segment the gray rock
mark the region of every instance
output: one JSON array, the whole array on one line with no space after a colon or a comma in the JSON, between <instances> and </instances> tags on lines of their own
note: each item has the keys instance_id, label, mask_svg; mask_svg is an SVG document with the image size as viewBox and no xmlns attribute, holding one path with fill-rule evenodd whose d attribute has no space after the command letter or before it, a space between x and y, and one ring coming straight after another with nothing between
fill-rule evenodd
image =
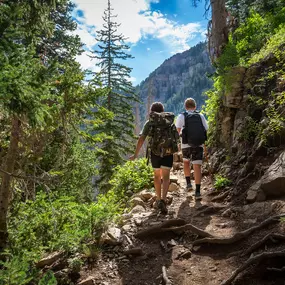
<instances>
[{"instance_id":1,"label":"gray rock","mask_svg":"<svg viewBox=\"0 0 285 285\"><path fill-rule=\"evenodd\" d=\"M52 253L47 256L36 263L36 267L38 268L42 268L46 266L52 265L54 262L58 260L62 257L63 257L64 253L63 251L58 251L53 253Z\"/></svg>"},{"instance_id":2,"label":"gray rock","mask_svg":"<svg viewBox=\"0 0 285 285\"><path fill-rule=\"evenodd\" d=\"M101 235L100 242L98 243L103 244L116 245L121 243L121 230L119 228L115 227L109 227L106 232L105 232Z\"/></svg>"},{"instance_id":3,"label":"gray rock","mask_svg":"<svg viewBox=\"0 0 285 285\"><path fill-rule=\"evenodd\" d=\"M139 197L135 197L131 199L130 202L133 208L138 205L142 206L143 208L144 206L144 201Z\"/></svg>"},{"instance_id":4,"label":"gray rock","mask_svg":"<svg viewBox=\"0 0 285 285\"><path fill-rule=\"evenodd\" d=\"M280 197L285 195L285 151L280 154L280 155L269 168L265 173L262 178L261 181L261 188L266 196L276 197Z\"/></svg>"},{"instance_id":5,"label":"gray rock","mask_svg":"<svg viewBox=\"0 0 285 285\"><path fill-rule=\"evenodd\" d=\"M154 195L154 193L150 192L150 191L146 189L137 194L137 197L139 197L146 202L147 201L153 197Z\"/></svg>"},{"instance_id":6,"label":"gray rock","mask_svg":"<svg viewBox=\"0 0 285 285\"><path fill-rule=\"evenodd\" d=\"M284 150L274 162L267 170L260 180L253 184L250 188L247 193L247 199L246 197L247 202L262 201L266 200L267 197L280 197L285 196L285 152Z\"/></svg>"},{"instance_id":7,"label":"gray rock","mask_svg":"<svg viewBox=\"0 0 285 285\"><path fill-rule=\"evenodd\" d=\"M131 211L130 213L132 214L136 213L140 213L145 211L145 208L141 205L136 205Z\"/></svg>"}]
</instances>

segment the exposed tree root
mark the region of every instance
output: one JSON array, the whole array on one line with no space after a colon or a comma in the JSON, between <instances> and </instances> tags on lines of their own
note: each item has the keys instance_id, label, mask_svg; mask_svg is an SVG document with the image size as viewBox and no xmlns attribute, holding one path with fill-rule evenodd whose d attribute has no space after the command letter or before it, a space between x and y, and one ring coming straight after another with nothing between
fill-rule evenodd
<instances>
[{"instance_id":1,"label":"exposed tree root","mask_svg":"<svg viewBox=\"0 0 285 285\"><path fill-rule=\"evenodd\" d=\"M203 209L197 213L192 216L195 217L202 215L200 214L212 214L217 212L221 210L223 210L227 207L225 206L210 206L208 207Z\"/></svg>"},{"instance_id":2,"label":"exposed tree root","mask_svg":"<svg viewBox=\"0 0 285 285\"><path fill-rule=\"evenodd\" d=\"M211 234L198 228L191 224L185 224L186 222L185 221L180 219L175 219L177 220L170 220L165 222L160 225L149 228L138 232L135 236L136 237L142 239L146 237L150 237L151 235L155 235L167 232L171 232L176 234L180 234L187 231L190 231L195 234L201 237L213 237Z\"/></svg>"},{"instance_id":3,"label":"exposed tree root","mask_svg":"<svg viewBox=\"0 0 285 285\"><path fill-rule=\"evenodd\" d=\"M272 223L277 222L281 219L280 218L285 216L285 214L281 214L267 219L256 226L254 226L244 231L239 232L230 237L208 237L198 240L194 241L193 245L204 244L202 243L219 244L231 244L239 241L247 237L253 232Z\"/></svg>"},{"instance_id":4,"label":"exposed tree root","mask_svg":"<svg viewBox=\"0 0 285 285\"><path fill-rule=\"evenodd\" d=\"M140 256L144 255L142 248L138 247L136 248L134 248L126 250L124 252L125 255Z\"/></svg>"},{"instance_id":5,"label":"exposed tree root","mask_svg":"<svg viewBox=\"0 0 285 285\"><path fill-rule=\"evenodd\" d=\"M266 269L270 271L281 272L285 272L285 266L281 268L268 268Z\"/></svg>"},{"instance_id":6,"label":"exposed tree root","mask_svg":"<svg viewBox=\"0 0 285 285\"><path fill-rule=\"evenodd\" d=\"M198 228L191 224L187 224L179 227L172 227L165 229L161 229L165 232L166 231L173 232L179 234L188 231L190 231L195 234L201 237L214 237L211 234L203 230Z\"/></svg>"},{"instance_id":7,"label":"exposed tree root","mask_svg":"<svg viewBox=\"0 0 285 285\"><path fill-rule=\"evenodd\" d=\"M167 271L165 266L163 266L162 269L162 275L165 285L172 285L172 283L168 277L167 275Z\"/></svg>"},{"instance_id":8,"label":"exposed tree root","mask_svg":"<svg viewBox=\"0 0 285 285\"><path fill-rule=\"evenodd\" d=\"M230 190L228 190L215 197L210 200L213 202L214 202L222 200L228 196L230 192Z\"/></svg>"},{"instance_id":9,"label":"exposed tree root","mask_svg":"<svg viewBox=\"0 0 285 285\"><path fill-rule=\"evenodd\" d=\"M280 239L285 240L285 235L279 234L270 233L263 237L262 239L255 243L246 250L241 256L244 256L250 254L255 250L257 249L264 244L269 240L273 240L271 241L276 242L275 238L276 239Z\"/></svg>"},{"instance_id":10,"label":"exposed tree root","mask_svg":"<svg viewBox=\"0 0 285 285\"><path fill-rule=\"evenodd\" d=\"M164 222L157 226L149 227L151 228L145 229L140 231L135 234L135 237L138 238L142 239L150 236L165 232L168 228L172 227L181 226L186 224L185 220L179 219L173 219Z\"/></svg>"},{"instance_id":11,"label":"exposed tree root","mask_svg":"<svg viewBox=\"0 0 285 285\"><path fill-rule=\"evenodd\" d=\"M249 266L255 263L258 263L263 260L275 257L285 257L285 250L281 251L273 252L264 252L250 258L241 266L233 272L231 276L227 280L223 281L220 285L230 285L241 272L248 268L248 266Z\"/></svg>"}]
</instances>

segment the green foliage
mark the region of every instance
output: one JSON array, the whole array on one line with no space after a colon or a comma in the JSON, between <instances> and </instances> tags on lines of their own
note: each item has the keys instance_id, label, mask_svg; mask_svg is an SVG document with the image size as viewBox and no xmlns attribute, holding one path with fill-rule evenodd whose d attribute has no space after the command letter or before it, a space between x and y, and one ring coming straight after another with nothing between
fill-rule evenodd
<instances>
[{"instance_id":1,"label":"green foliage","mask_svg":"<svg viewBox=\"0 0 285 285\"><path fill-rule=\"evenodd\" d=\"M47 271L47 273L45 273L45 274L41 279L38 284L39 285L56 285L58 284L56 279L52 271Z\"/></svg>"},{"instance_id":2,"label":"green foliage","mask_svg":"<svg viewBox=\"0 0 285 285\"><path fill-rule=\"evenodd\" d=\"M244 125L243 129L238 133L237 134L237 135L241 140L250 142L254 141L255 137L258 135L260 128L259 124L253 118L249 116L246 116L245 118Z\"/></svg>"},{"instance_id":3,"label":"green foliage","mask_svg":"<svg viewBox=\"0 0 285 285\"><path fill-rule=\"evenodd\" d=\"M90 243L92 244L83 244L82 248L82 252L85 258L96 259L98 258L101 251L101 248L96 244Z\"/></svg>"},{"instance_id":4,"label":"green foliage","mask_svg":"<svg viewBox=\"0 0 285 285\"><path fill-rule=\"evenodd\" d=\"M250 15L245 22L238 27L234 33L234 37L236 45L236 49L240 58L240 64L244 64L247 65L256 62L271 52L275 51L284 41L284 33L285 11L284 7L281 9L276 11L263 14L253 11L251 11ZM266 44L268 39L270 44Z\"/></svg>"},{"instance_id":5,"label":"green foliage","mask_svg":"<svg viewBox=\"0 0 285 285\"><path fill-rule=\"evenodd\" d=\"M259 61L264 58L270 54L274 54L277 58L278 59L282 59L282 54L284 57L284 52L280 48L285 42L285 22L283 25L282 23L278 29L276 29L276 33L271 36L263 47L255 53L249 61L249 64L253 64ZM284 8L284 12L285 14L285 10Z\"/></svg>"},{"instance_id":6,"label":"green foliage","mask_svg":"<svg viewBox=\"0 0 285 285\"><path fill-rule=\"evenodd\" d=\"M267 126L261 130L260 134L260 138L265 142L267 142L269 138L274 138L275 134L279 134L284 130L284 126L285 118L273 105L267 107L266 112L266 122Z\"/></svg>"},{"instance_id":7,"label":"green foliage","mask_svg":"<svg viewBox=\"0 0 285 285\"><path fill-rule=\"evenodd\" d=\"M71 272L79 272L83 264L83 262L79 257L76 257L68 259L68 268L69 268Z\"/></svg>"},{"instance_id":8,"label":"green foliage","mask_svg":"<svg viewBox=\"0 0 285 285\"><path fill-rule=\"evenodd\" d=\"M24 202L19 202L10 214L9 221L10 246L7 256L7 260L3 265L3 269L0 273L0 280L5 280L0 285L8 284L11 285L26 284L31 280L37 280L39 277L37 270L32 269L32 263L38 260L46 252L61 250L71 253L78 251L83 252L86 258L96 258L101 250L97 243L102 233L111 222L119 219L129 200L125 192L129 191L136 192L150 186L152 181L152 168L146 163L146 159L140 159L117 167L111 180L112 189L106 194L98 196L96 202L88 203L83 203L78 201L77 197L67 196L60 196L61 191L54 191L48 194L44 193L38 193L34 201L29 200ZM82 263L81 259L73 258L68 260L69 268L74 271L78 271ZM54 284L54 278L48 274L40 282L52 282L40 284ZM95 239L94 243L89 242Z\"/></svg>"},{"instance_id":9,"label":"green foliage","mask_svg":"<svg viewBox=\"0 0 285 285\"><path fill-rule=\"evenodd\" d=\"M235 31L234 35L236 38L236 48L239 55L243 60L247 61L253 52L260 49L263 45L264 41L268 34L268 30L267 23L266 19L256 12L252 11L250 16L245 23L241 24L239 28Z\"/></svg>"},{"instance_id":10,"label":"green foliage","mask_svg":"<svg viewBox=\"0 0 285 285\"><path fill-rule=\"evenodd\" d=\"M237 47L234 42L231 34L229 37L229 41L224 49L222 54L218 59L217 63L217 67L219 74L223 74L227 72L229 69L239 64L239 57L237 49Z\"/></svg>"},{"instance_id":11,"label":"green foliage","mask_svg":"<svg viewBox=\"0 0 285 285\"><path fill-rule=\"evenodd\" d=\"M249 66L262 60L270 55L275 57L276 63L272 70L266 74L257 83L268 86L270 82L274 83L275 80L282 79L284 75L284 61L285 25L284 1L266 1L252 0L244 1L251 4L252 9L250 11L248 6L239 3L235 0L230 0L230 7L235 18L240 20L239 26L233 30L229 37L229 41L222 54L216 63L217 72L214 79L215 83L214 88L206 93L208 97L204 110L208 118L210 124L209 137L209 143L215 141L220 123L217 117L218 110L222 108L221 99L235 82L235 71L234 67L241 66ZM280 111L284 103L281 95L279 94L275 96L273 94L269 99L254 95L249 95L250 103L258 110L264 110L265 117L262 122L249 116L245 118L243 130L238 134L239 138L248 142L254 142L256 138L265 142L272 138L283 130L284 115Z\"/></svg>"},{"instance_id":12,"label":"green foliage","mask_svg":"<svg viewBox=\"0 0 285 285\"><path fill-rule=\"evenodd\" d=\"M208 135L208 139L207 141L208 145L214 145L216 141L217 137L218 126L216 125L218 112L221 105L222 91L223 86L221 81L222 77L216 77L214 83L214 88L204 93L207 97L205 104L206 103L203 107L203 112L207 117L208 122L209 126Z\"/></svg>"},{"instance_id":13,"label":"green foliage","mask_svg":"<svg viewBox=\"0 0 285 285\"><path fill-rule=\"evenodd\" d=\"M214 178L214 185L215 189L220 190L230 185L231 184L231 180L227 179L229 178L224 177L221 175L220 174L216 174Z\"/></svg>"},{"instance_id":14,"label":"green foliage","mask_svg":"<svg viewBox=\"0 0 285 285\"><path fill-rule=\"evenodd\" d=\"M94 214L93 207L86 204L80 204L76 203L74 198L70 197L62 197L56 198L43 193L39 193L34 201L29 201L19 204L13 215L10 219L9 225L10 241L17 254L20 246L29 252L40 254L47 250L56 250L63 249L67 251L74 251L82 239L85 237L91 236L94 225L90 216Z\"/></svg>"},{"instance_id":15,"label":"green foliage","mask_svg":"<svg viewBox=\"0 0 285 285\"><path fill-rule=\"evenodd\" d=\"M128 190L135 193L145 188L149 188L152 184L153 178L153 172L151 166L147 164L147 159L138 159L138 160L126 162L123 166L118 166L115 170L113 177L110 182L112 186L112 190L117 195L122 198L126 197L126 191Z\"/></svg>"},{"instance_id":16,"label":"green foliage","mask_svg":"<svg viewBox=\"0 0 285 285\"><path fill-rule=\"evenodd\" d=\"M0 262L1 269L0 272L0 285L21 285L28 284L33 278L34 273L35 275L35 270L31 268L30 263L30 259L28 258L24 255L14 255L7 253L3 255L7 258L6 259L5 262L1 261Z\"/></svg>"}]
</instances>

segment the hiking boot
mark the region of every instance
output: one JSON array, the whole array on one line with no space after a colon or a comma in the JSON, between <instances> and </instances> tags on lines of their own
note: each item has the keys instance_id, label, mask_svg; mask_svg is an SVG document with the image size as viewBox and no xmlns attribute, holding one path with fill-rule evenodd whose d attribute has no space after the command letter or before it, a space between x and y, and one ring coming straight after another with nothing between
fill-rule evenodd
<instances>
[{"instance_id":1,"label":"hiking boot","mask_svg":"<svg viewBox=\"0 0 285 285\"><path fill-rule=\"evenodd\" d=\"M166 202L163 200L159 200L158 203L158 209L160 210L161 214L167 214L168 212L166 205Z\"/></svg>"},{"instance_id":2,"label":"hiking boot","mask_svg":"<svg viewBox=\"0 0 285 285\"><path fill-rule=\"evenodd\" d=\"M195 198L195 200L201 200L202 199L201 194L201 193L196 191L194 196Z\"/></svg>"},{"instance_id":3,"label":"hiking boot","mask_svg":"<svg viewBox=\"0 0 285 285\"><path fill-rule=\"evenodd\" d=\"M189 185L188 183L185 189L187 193L188 192L189 192L193 190L193 188L190 182Z\"/></svg>"}]
</instances>

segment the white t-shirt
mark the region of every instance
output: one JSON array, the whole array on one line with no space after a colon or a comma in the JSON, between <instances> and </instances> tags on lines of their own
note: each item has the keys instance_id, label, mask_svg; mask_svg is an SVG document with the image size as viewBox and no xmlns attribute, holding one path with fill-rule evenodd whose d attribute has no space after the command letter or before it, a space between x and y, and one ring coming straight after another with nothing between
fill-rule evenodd
<instances>
[{"instance_id":1,"label":"white t-shirt","mask_svg":"<svg viewBox=\"0 0 285 285\"><path fill-rule=\"evenodd\" d=\"M184 128L185 122L185 118L184 114L179 114L178 118L177 116L176 125L175 123L176 127L176 128L180 128L181 130L180 134L181 132L182 134L182 129ZM208 125L206 120L203 114L199 113L200 117L201 117L202 123L206 131L208 130ZM182 150L183 148L187 148L190 146L187 144L182 144L182 142L181 141L181 146ZM186 111L189 113L193 113L193 111ZM201 146L203 146L202 144Z\"/></svg>"}]
</instances>

